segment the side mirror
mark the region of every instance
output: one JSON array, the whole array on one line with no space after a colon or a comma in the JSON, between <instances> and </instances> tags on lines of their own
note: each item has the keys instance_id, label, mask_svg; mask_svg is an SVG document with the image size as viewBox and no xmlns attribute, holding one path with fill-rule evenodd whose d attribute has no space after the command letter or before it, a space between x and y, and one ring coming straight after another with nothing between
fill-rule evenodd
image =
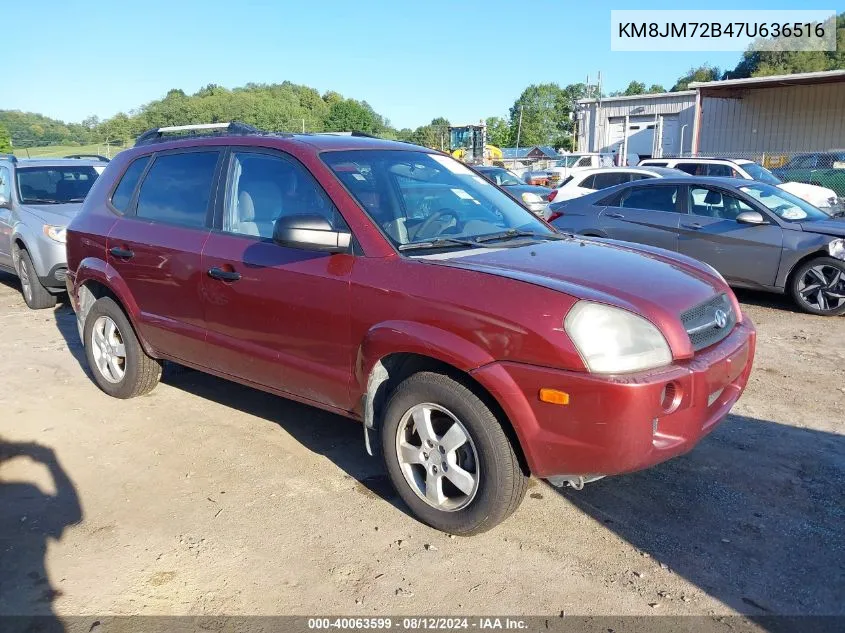
<instances>
[{"instance_id":1,"label":"side mirror","mask_svg":"<svg viewBox=\"0 0 845 633\"><path fill-rule=\"evenodd\" d=\"M745 211L738 214L735 221L741 224L756 225L766 224L767 222L761 213L756 211Z\"/></svg>"},{"instance_id":2,"label":"side mirror","mask_svg":"<svg viewBox=\"0 0 845 633\"><path fill-rule=\"evenodd\" d=\"M11 206L11 202L8 197L4 194L0 192L0 208L10 208Z\"/></svg>"},{"instance_id":3,"label":"side mirror","mask_svg":"<svg viewBox=\"0 0 845 633\"><path fill-rule=\"evenodd\" d=\"M284 216L277 219L274 225L273 240L279 245L291 248L329 253L347 253L350 247L351 233L335 231L329 222L323 216L316 214L303 214L299 215Z\"/></svg>"}]
</instances>

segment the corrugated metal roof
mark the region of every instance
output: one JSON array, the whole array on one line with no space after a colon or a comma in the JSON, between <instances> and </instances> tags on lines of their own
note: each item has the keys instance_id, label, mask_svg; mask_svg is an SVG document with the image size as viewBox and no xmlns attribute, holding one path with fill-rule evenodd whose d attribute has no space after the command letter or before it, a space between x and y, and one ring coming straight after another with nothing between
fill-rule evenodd
<instances>
[{"instance_id":1,"label":"corrugated metal roof","mask_svg":"<svg viewBox=\"0 0 845 633\"><path fill-rule=\"evenodd\" d=\"M694 95L696 91L694 90L659 93L654 93L634 95L625 95L605 97L600 100L602 104L609 102L642 99L655 99L671 97L678 97ZM578 99L577 103L589 104L592 103L597 103L599 99L591 98L593 99Z\"/></svg>"},{"instance_id":2,"label":"corrugated metal roof","mask_svg":"<svg viewBox=\"0 0 845 633\"><path fill-rule=\"evenodd\" d=\"M744 87L769 87L788 84L804 84L827 83L841 81L845 81L845 70L833 70L783 75L774 75L768 76L705 82L693 82L689 84L690 88L713 90L712 89Z\"/></svg>"}]
</instances>

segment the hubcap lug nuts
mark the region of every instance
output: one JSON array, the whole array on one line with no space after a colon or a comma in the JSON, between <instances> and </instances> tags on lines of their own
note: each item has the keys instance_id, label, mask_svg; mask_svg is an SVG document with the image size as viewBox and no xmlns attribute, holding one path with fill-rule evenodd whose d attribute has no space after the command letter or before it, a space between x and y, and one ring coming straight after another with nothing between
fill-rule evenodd
<instances>
[{"instance_id":1,"label":"hubcap lug nuts","mask_svg":"<svg viewBox=\"0 0 845 633\"><path fill-rule=\"evenodd\" d=\"M446 453L445 449L441 444L439 447L439 450L441 454L445 454Z\"/></svg>"},{"instance_id":2,"label":"hubcap lug nuts","mask_svg":"<svg viewBox=\"0 0 845 633\"><path fill-rule=\"evenodd\" d=\"M445 461L441 465L443 471L446 472L448 469L448 467Z\"/></svg>"}]
</instances>

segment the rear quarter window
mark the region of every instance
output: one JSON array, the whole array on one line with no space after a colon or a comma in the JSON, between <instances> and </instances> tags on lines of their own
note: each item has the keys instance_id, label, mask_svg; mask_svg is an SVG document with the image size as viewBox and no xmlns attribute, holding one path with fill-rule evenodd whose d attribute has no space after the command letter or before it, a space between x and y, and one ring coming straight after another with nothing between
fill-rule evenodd
<instances>
[{"instance_id":1,"label":"rear quarter window","mask_svg":"<svg viewBox=\"0 0 845 633\"><path fill-rule=\"evenodd\" d=\"M149 160L149 156L143 156L133 161L126 170L123 175L113 193L111 199L112 206L121 213L126 213L128 209L135 190L142 174Z\"/></svg>"}]
</instances>

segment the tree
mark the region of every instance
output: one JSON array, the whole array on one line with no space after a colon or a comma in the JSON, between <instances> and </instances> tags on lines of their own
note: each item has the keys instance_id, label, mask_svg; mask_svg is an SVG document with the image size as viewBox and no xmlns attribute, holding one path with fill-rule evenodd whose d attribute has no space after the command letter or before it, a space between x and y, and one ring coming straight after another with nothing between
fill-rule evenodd
<instances>
[{"instance_id":1,"label":"tree","mask_svg":"<svg viewBox=\"0 0 845 633\"><path fill-rule=\"evenodd\" d=\"M661 93L665 93L666 91L664 87L662 85L658 84L653 84L648 88L647 93L652 94Z\"/></svg>"},{"instance_id":2,"label":"tree","mask_svg":"<svg viewBox=\"0 0 845 633\"><path fill-rule=\"evenodd\" d=\"M432 120L430 124L418 127L412 134L410 139L413 143L434 149L444 150L448 150L450 145L449 130L450 122L445 117L437 117Z\"/></svg>"},{"instance_id":3,"label":"tree","mask_svg":"<svg viewBox=\"0 0 845 633\"><path fill-rule=\"evenodd\" d=\"M555 83L528 86L516 100L510 110L510 126L514 141L516 141L516 133L519 128L520 112L522 116L521 131L519 141L519 146L540 145L548 145L556 147L563 147L571 135L572 123L570 119L573 103L572 95Z\"/></svg>"},{"instance_id":4,"label":"tree","mask_svg":"<svg viewBox=\"0 0 845 633\"><path fill-rule=\"evenodd\" d=\"M11 136L8 129L4 126L0 124L0 153L12 153L13 149L12 143Z\"/></svg>"},{"instance_id":5,"label":"tree","mask_svg":"<svg viewBox=\"0 0 845 633\"><path fill-rule=\"evenodd\" d=\"M510 127L507 121L500 117L488 117L485 122L487 127L487 139L489 144L498 147L506 147L510 145L511 141L511 132Z\"/></svg>"},{"instance_id":6,"label":"tree","mask_svg":"<svg viewBox=\"0 0 845 633\"><path fill-rule=\"evenodd\" d=\"M638 95L646 93L646 87L644 83L636 81L631 81L627 87L622 94L625 96L629 96Z\"/></svg>"},{"instance_id":7,"label":"tree","mask_svg":"<svg viewBox=\"0 0 845 633\"><path fill-rule=\"evenodd\" d=\"M690 83L697 82L705 82L719 80L721 76L720 68L705 64L696 68L692 68L683 76L678 79L670 91L675 92L688 89Z\"/></svg>"},{"instance_id":8,"label":"tree","mask_svg":"<svg viewBox=\"0 0 845 633\"><path fill-rule=\"evenodd\" d=\"M325 120L325 128L329 131L358 131L368 133L375 133L379 131L380 123L376 118L372 109L361 103L351 99L336 101L330 106L328 115Z\"/></svg>"}]
</instances>

